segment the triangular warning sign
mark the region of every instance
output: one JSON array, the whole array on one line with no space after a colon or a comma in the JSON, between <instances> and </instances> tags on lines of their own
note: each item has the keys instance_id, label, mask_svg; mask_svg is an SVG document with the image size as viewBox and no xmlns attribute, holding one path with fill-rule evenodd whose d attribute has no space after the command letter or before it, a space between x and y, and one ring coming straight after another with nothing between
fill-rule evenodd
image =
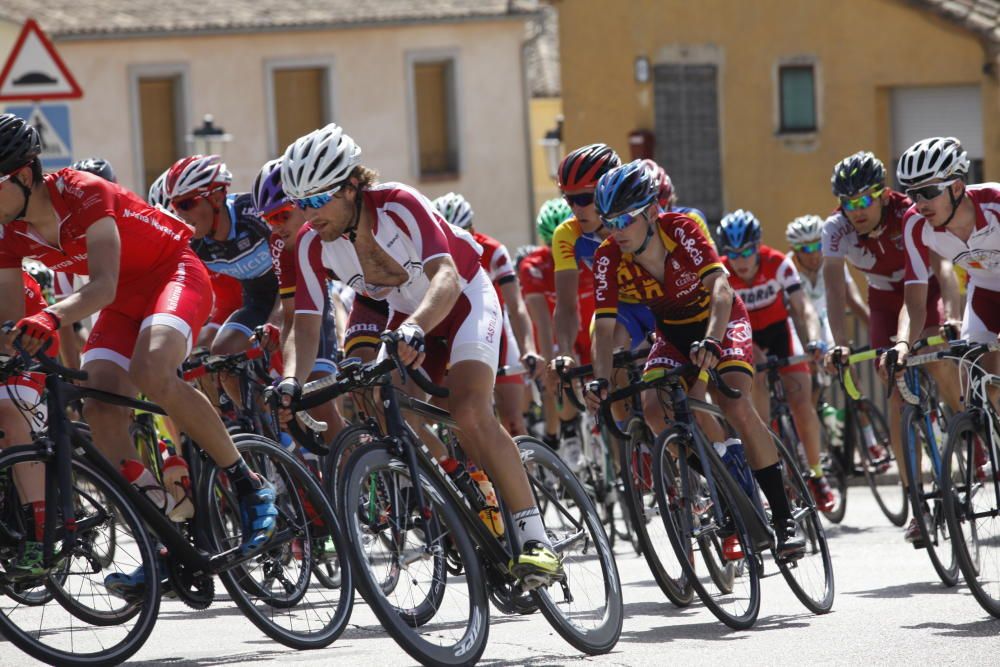
<instances>
[{"instance_id":1,"label":"triangular warning sign","mask_svg":"<svg viewBox=\"0 0 1000 667\"><path fill-rule=\"evenodd\" d=\"M34 126L39 135L42 151L40 156L43 160L48 159L70 158L71 154L69 147L43 112L41 107L35 106L27 120L30 125Z\"/></svg>"},{"instance_id":2,"label":"triangular warning sign","mask_svg":"<svg viewBox=\"0 0 1000 667\"><path fill-rule=\"evenodd\" d=\"M28 18L0 74L0 101L56 99L72 99L82 97L82 91L49 39L42 31L35 20Z\"/></svg>"}]
</instances>

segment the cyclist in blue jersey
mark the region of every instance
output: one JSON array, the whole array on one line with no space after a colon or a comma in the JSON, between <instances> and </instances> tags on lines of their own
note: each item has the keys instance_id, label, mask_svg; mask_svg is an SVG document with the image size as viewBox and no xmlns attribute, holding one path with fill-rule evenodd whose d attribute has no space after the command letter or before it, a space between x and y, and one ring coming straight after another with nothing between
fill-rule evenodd
<instances>
[{"instance_id":1,"label":"cyclist in blue jersey","mask_svg":"<svg viewBox=\"0 0 1000 667\"><path fill-rule=\"evenodd\" d=\"M279 307L278 277L273 266L269 242L271 231L266 223L258 216L251 194L228 194L232 176L218 155L195 155L178 160L169 170L165 186L172 208L183 220L194 228L191 246L210 270L240 280L244 302L221 326L212 343L212 354L235 354L248 349L255 327L269 323ZM225 390L234 401L239 401L238 384L224 374L220 379Z\"/></svg>"}]
</instances>

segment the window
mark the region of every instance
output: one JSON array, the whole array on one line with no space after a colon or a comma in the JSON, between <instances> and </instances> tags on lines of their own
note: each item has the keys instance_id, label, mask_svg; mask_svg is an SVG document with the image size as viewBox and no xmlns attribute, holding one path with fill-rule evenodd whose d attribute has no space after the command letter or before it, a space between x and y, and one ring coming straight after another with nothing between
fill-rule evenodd
<instances>
[{"instance_id":1,"label":"window","mask_svg":"<svg viewBox=\"0 0 1000 667\"><path fill-rule=\"evenodd\" d=\"M455 60L450 59L414 62L412 68L413 104L415 117L418 173L421 178L446 178L458 176L459 168L457 140L455 89Z\"/></svg>"},{"instance_id":2,"label":"window","mask_svg":"<svg viewBox=\"0 0 1000 667\"><path fill-rule=\"evenodd\" d=\"M816 132L817 126L815 80L815 69L812 64L805 65L784 65L779 67L780 117L779 133L793 133Z\"/></svg>"},{"instance_id":3,"label":"window","mask_svg":"<svg viewBox=\"0 0 1000 667\"><path fill-rule=\"evenodd\" d=\"M267 63L266 68L269 120L269 147L272 155L279 155L290 144L300 137L329 123L333 117L332 96L332 63L327 60Z\"/></svg>"},{"instance_id":4,"label":"window","mask_svg":"<svg viewBox=\"0 0 1000 667\"><path fill-rule=\"evenodd\" d=\"M176 76L171 77L139 78L138 85L142 162L143 187L148 186L164 171L182 156L179 116L180 78Z\"/></svg>"}]
</instances>

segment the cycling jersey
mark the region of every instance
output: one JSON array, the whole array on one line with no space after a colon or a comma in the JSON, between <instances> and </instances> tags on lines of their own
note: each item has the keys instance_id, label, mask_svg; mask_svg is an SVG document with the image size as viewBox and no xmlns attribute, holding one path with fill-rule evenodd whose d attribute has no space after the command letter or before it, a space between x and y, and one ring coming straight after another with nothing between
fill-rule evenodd
<instances>
[{"instance_id":1,"label":"cycling jersey","mask_svg":"<svg viewBox=\"0 0 1000 667\"><path fill-rule=\"evenodd\" d=\"M804 271L799 272L802 287L812 303L819 319L823 341L829 345L833 344L832 333L830 329L826 297L826 290L823 270L821 266L816 273L816 279L813 283ZM844 272L846 290L850 290L854 283L851 273L845 263ZM794 253L790 253L789 257L794 257Z\"/></svg>"},{"instance_id":2,"label":"cycling jersey","mask_svg":"<svg viewBox=\"0 0 1000 667\"><path fill-rule=\"evenodd\" d=\"M344 357L350 357L354 351L364 348L377 348L381 342L379 336L387 328L389 311L388 306L385 301L378 301L359 294L353 299L345 329L344 344Z\"/></svg>"},{"instance_id":3,"label":"cycling jersey","mask_svg":"<svg viewBox=\"0 0 1000 667\"><path fill-rule=\"evenodd\" d=\"M754 330L763 329L775 323L788 321L790 315L784 299L802 288L798 272L790 258L769 246L760 245L758 256L759 268L749 283L734 273L729 259L724 257L723 262L729 273L729 282L746 306L751 324Z\"/></svg>"},{"instance_id":4,"label":"cycling jersey","mask_svg":"<svg viewBox=\"0 0 1000 667\"><path fill-rule=\"evenodd\" d=\"M517 279L513 264L507 249L501 242L494 238L479 232L473 232L473 238L483 248L480 260L481 265L498 290L498 295L503 306L502 294L499 290L502 284Z\"/></svg>"},{"instance_id":5,"label":"cycling jersey","mask_svg":"<svg viewBox=\"0 0 1000 667\"><path fill-rule=\"evenodd\" d=\"M969 280L962 336L981 342L994 342L1000 330L997 313L1000 308L1000 220L1000 183L986 183L967 187L966 191L975 212L975 226L968 240L963 242L946 227L933 228L914 206L908 211L905 230L906 252L906 283L926 283L930 279L929 252L933 251L941 257L966 270Z\"/></svg>"},{"instance_id":6,"label":"cycling jersey","mask_svg":"<svg viewBox=\"0 0 1000 667\"><path fill-rule=\"evenodd\" d=\"M110 360L127 371L139 331L153 325L164 325L179 331L187 338L188 348L207 318L211 305L209 280L205 267L189 248L190 228L164 210L153 208L136 195L121 187L85 172L63 169L43 177L59 222L58 247L52 246L21 219L0 227L0 268L20 268L23 257L37 259L51 268L75 274L89 274L86 231L99 220L110 217L117 227L120 240L119 273L115 300L101 311L83 351L83 363L96 359Z\"/></svg>"},{"instance_id":7,"label":"cycling jersey","mask_svg":"<svg viewBox=\"0 0 1000 667\"><path fill-rule=\"evenodd\" d=\"M869 286L877 290L902 292L905 264L903 237L903 219L912 202L904 194L888 190L889 198L883 209L883 224L875 236L861 237L842 211L838 210L825 221L822 236L822 249L824 257L844 258L864 273Z\"/></svg>"},{"instance_id":8,"label":"cycling jersey","mask_svg":"<svg viewBox=\"0 0 1000 667\"><path fill-rule=\"evenodd\" d=\"M544 246L535 250L522 259L518 272L522 295L541 294L546 300L550 315L554 313L556 296L555 291L555 262L551 248ZM576 353L582 364L590 363L590 324L594 311L593 274L589 271L580 271L579 276L579 304L581 323L574 346Z\"/></svg>"},{"instance_id":9,"label":"cycling jersey","mask_svg":"<svg viewBox=\"0 0 1000 667\"><path fill-rule=\"evenodd\" d=\"M213 304L209 320L202 328L207 329L217 329L237 310L243 305L243 292L240 282L233 277L209 271L213 297Z\"/></svg>"},{"instance_id":10,"label":"cycling jersey","mask_svg":"<svg viewBox=\"0 0 1000 667\"><path fill-rule=\"evenodd\" d=\"M679 213L695 220L705 237L714 249L715 244L707 224L707 217L701 210L691 207L675 206L671 208L671 212Z\"/></svg>"}]
</instances>

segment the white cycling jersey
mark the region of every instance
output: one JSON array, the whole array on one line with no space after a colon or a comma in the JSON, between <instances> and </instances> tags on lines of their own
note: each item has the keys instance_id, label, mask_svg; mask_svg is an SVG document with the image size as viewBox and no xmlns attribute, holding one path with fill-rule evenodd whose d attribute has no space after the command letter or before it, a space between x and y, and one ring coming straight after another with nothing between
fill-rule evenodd
<instances>
[{"instance_id":1,"label":"white cycling jersey","mask_svg":"<svg viewBox=\"0 0 1000 667\"><path fill-rule=\"evenodd\" d=\"M821 266L816 275L816 282L811 282L806 272L799 270L800 281L803 289L812 303L819 319L823 341L829 345L833 345L833 338L829 323L827 303L827 295L823 270ZM849 291L854 284L853 278L845 262L844 270L846 287Z\"/></svg>"}]
</instances>

